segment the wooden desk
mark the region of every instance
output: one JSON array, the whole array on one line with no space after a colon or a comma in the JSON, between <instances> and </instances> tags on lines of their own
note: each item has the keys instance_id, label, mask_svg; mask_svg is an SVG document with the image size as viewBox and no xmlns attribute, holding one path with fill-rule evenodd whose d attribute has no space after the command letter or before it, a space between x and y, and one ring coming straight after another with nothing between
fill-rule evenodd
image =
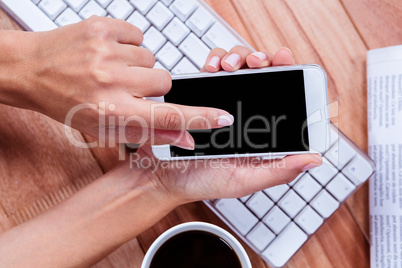
<instances>
[{"instance_id":1,"label":"wooden desk","mask_svg":"<svg viewBox=\"0 0 402 268\"><path fill-rule=\"evenodd\" d=\"M285 45L292 50L297 63L318 63L326 69L328 77L330 108L332 120L359 146L367 152L366 87L366 50L391 45L402 44L402 6L399 0L328 0L324 1L314 0L206 0L210 5L251 44L257 49L273 52ZM99 149L87 150L74 147L65 138L62 125L38 114L0 105L0 233L28 220L55 205L112 168L117 162L117 149ZM369 267L368 185L366 184L339 209L295 256L286 267ZM177 208L157 224L104 259L95 267L140 267L143 255L157 236L172 226L183 222L197 220L209 222L226 227L208 208L199 202ZM0 11L0 29L20 29L4 12ZM245 246L255 268L268 266L251 250ZM77 137L82 140L91 139L76 132Z\"/></svg>"}]
</instances>

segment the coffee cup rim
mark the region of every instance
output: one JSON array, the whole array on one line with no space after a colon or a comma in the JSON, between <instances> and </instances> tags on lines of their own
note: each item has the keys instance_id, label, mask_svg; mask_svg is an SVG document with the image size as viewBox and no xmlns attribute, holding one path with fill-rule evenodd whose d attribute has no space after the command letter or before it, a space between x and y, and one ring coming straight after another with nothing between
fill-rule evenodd
<instances>
[{"instance_id":1,"label":"coffee cup rim","mask_svg":"<svg viewBox=\"0 0 402 268\"><path fill-rule=\"evenodd\" d=\"M241 244L234 236L224 229L216 225L210 223L193 221L194 222L188 222L177 225L169 229L160 235L152 244L148 250L145 255L142 263L141 268L149 268L153 257L157 251L167 240L176 235L184 232L191 231L203 231L211 233L216 235L224 239L233 249L238 257L243 268L252 268L251 263L249 258L245 250Z\"/></svg>"}]
</instances>

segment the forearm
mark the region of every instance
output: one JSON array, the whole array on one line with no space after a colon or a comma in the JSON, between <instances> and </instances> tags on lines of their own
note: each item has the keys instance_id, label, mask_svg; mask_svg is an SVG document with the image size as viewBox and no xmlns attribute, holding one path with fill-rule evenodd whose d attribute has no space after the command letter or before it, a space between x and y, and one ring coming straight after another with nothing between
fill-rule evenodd
<instances>
[{"instance_id":1,"label":"forearm","mask_svg":"<svg viewBox=\"0 0 402 268\"><path fill-rule=\"evenodd\" d=\"M177 204L155 187L154 182L139 172L128 168L125 164L92 183L58 206L33 220L17 227L0 236L0 267L86 267L95 263L125 242L132 239L155 223L177 205Z\"/></svg>"}]
</instances>

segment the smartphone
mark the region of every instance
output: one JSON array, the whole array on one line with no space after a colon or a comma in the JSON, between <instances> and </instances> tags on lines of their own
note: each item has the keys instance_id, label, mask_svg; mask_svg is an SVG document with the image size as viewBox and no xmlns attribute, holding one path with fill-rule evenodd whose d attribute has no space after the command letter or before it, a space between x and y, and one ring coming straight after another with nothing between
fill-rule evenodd
<instances>
[{"instance_id":1,"label":"smartphone","mask_svg":"<svg viewBox=\"0 0 402 268\"><path fill-rule=\"evenodd\" d=\"M234 115L234 122L231 126L217 129L199 130L189 130L195 141L195 150L187 150L168 145L153 146L153 153L160 160L201 159L236 157L280 158L287 155L324 152L329 123L328 109L327 84L325 71L319 65L297 65L295 66L267 67L269 68L240 70L236 72L201 73L172 76L173 81L171 91L163 97L147 98L151 100L193 106L198 106L220 108Z\"/></svg>"}]
</instances>

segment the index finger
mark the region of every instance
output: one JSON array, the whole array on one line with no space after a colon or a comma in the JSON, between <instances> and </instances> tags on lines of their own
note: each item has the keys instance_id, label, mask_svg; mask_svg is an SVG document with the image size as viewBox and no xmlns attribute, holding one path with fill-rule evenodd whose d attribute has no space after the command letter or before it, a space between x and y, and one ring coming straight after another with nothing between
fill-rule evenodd
<instances>
[{"instance_id":1,"label":"index finger","mask_svg":"<svg viewBox=\"0 0 402 268\"><path fill-rule=\"evenodd\" d=\"M151 128L156 129L184 130L207 129L219 128L232 125L234 121L234 117L226 111L217 108L199 107L195 107L175 104L165 103L141 99L135 99L136 103L134 113L144 119Z\"/></svg>"},{"instance_id":2,"label":"index finger","mask_svg":"<svg viewBox=\"0 0 402 268\"><path fill-rule=\"evenodd\" d=\"M274 66L279 66L294 65L295 63L292 53L289 48L283 47L275 53L274 57L273 55L272 64Z\"/></svg>"}]
</instances>

